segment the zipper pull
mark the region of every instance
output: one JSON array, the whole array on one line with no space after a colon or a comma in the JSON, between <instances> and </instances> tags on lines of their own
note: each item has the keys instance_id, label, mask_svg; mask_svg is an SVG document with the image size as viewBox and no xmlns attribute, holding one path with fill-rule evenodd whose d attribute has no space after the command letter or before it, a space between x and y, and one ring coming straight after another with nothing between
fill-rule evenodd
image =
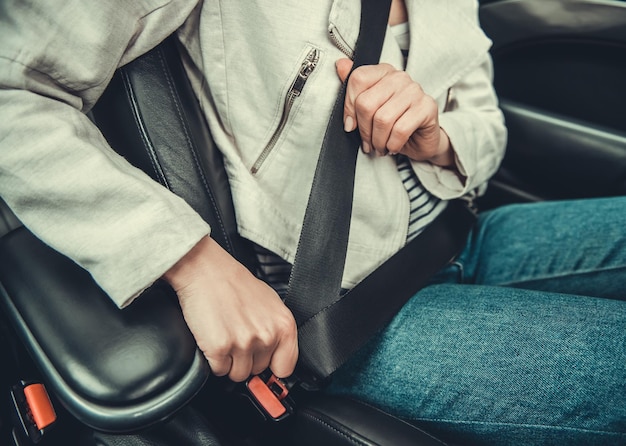
<instances>
[{"instance_id":1,"label":"zipper pull","mask_svg":"<svg viewBox=\"0 0 626 446\"><path fill-rule=\"evenodd\" d=\"M291 93L294 97L298 97L301 93L308 78L313 71L316 67L319 60L319 49L313 49L308 55L302 64L297 77L293 84L291 91Z\"/></svg>"},{"instance_id":2,"label":"zipper pull","mask_svg":"<svg viewBox=\"0 0 626 446\"><path fill-rule=\"evenodd\" d=\"M286 95L282 115L279 123L270 140L265 147L250 170L252 174L256 174L263 163L276 144L284 129L290 113L293 104L301 94L308 79L311 74L315 69L320 59L320 51L313 47L307 54L299 69L297 74L290 87Z\"/></svg>"}]
</instances>

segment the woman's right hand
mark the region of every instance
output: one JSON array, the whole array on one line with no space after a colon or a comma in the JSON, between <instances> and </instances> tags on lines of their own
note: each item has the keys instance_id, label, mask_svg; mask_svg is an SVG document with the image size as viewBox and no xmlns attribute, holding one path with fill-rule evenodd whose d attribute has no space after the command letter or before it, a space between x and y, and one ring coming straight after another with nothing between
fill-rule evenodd
<instances>
[{"instance_id":1,"label":"woman's right hand","mask_svg":"<svg viewBox=\"0 0 626 446\"><path fill-rule=\"evenodd\" d=\"M164 276L177 293L184 317L199 347L208 361L213 373L218 376L228 375L232 381L243 381L253 374L257 374L269 367L277 377L286 377L292 374L298 357L297 330L294 317L273 289L255 277L210 237L205 237L170 269Z\"/></svg>"}]
</instances>

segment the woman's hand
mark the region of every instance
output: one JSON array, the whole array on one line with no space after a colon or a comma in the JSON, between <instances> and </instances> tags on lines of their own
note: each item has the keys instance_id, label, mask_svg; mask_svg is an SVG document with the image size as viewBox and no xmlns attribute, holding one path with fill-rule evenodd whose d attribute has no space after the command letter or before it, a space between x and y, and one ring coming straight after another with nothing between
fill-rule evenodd
<instances>
[{"instance_id":1,"label":"woman's hand","mask_svg":"<svg viewBox=\"0 0 626 446\"><path fill-rule=\"evenodd\" d=\"M253 374L257 374L269 367L277 377L288 377L293 371L298 357L297 328L292 314L279 297L268 285L254 277L249 271L209 237L205 237L186 255L163 276L177 292L185 320L199 347L208 361L213 373L218 376L228 375L233 381L243 381Z\"/></svg>"},{"instance_id":2,"label":"woman's hand","mask_svg":"<svg viewBox=\"0 0 626 446\"><path fill-rule=\"evenodd\" d=\"M414 160L427 161L440 166L449 167L455 165L454 156L448 136L439 126L437 104L433 98L425 94L420 85L412 80L405 71L399 70L388 64L360 66L350 75L344 108L344 129L349 132L358 128L362 139L362 148L365 153L375 153L382 156L388 154L403 154ZM342 81L346 79L352 66L352 61L348 59L339 59L336 64L337 72Z\"/></svg>"}]
</instances>

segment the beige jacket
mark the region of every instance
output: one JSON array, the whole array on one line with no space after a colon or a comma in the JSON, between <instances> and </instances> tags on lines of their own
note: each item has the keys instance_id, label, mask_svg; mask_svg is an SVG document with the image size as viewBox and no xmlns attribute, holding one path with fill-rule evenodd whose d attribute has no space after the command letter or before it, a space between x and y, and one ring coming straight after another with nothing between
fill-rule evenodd
<instances>
[{"instance_id":1,"label":"beige jacket","mask_svg":"<svg viewBox=\"0 0 626 446\"><path fill-rule=\"evenodd\" d=\"M0 129L0 194L34 233L87 269L118 305L123 306L165 272L210 229L185 203L114 154L100 134L85 116L104 89L115 69L146 51L176 30L186 50L186 66L218 146L223 151L234 197L240 234L292 261L323 133L339 85L334 66L336 59L350 55L358 34L359 0L286 1L278 8L272 0L171 1L161 0L89 2L79 1L20 1L0 3ZM406 0L410 18L411 48L406 70L444 108L451 87L454 99L452 110L441 115L439 121L453 143L459 167L468 177L463 184L454 173L425 163L413 163L417 174L430 192L445 199L461 196L483 186L501 161L506 133L491 84L490 43L477 26L477 4L471 0ZM406 237L409 203L392 159L358 155L354 209L344 284L349 288L402 246ZM381 60L401 68L404 61L393 36L388 32ZM303 89L293 96L292 85L305 65L307 74Z\"/></svg>"}]
</instances>

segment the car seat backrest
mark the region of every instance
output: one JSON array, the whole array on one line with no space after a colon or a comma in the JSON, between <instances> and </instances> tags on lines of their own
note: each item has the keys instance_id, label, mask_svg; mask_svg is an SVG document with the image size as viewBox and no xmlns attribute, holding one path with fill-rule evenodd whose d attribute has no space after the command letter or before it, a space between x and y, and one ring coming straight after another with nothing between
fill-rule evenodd
<instances>
[{"instance_id":1,"label":"car seat backrest","mask_svg":"<svg viewBox=\"0 0 626 446\"><path fill-rule=\"evenodd\" d=\"M13 230L20 227L21 223L5 202L0 198L0 237L1 237Z\"/></svg>"},{"instance_id":2,"label":"car seat backrest","mask_svg":"<svg viewBox=\"0 0 626 446\"><path fill-rule=\"evenodd\" d=\"M171 37L156 48L117 72L107 89L92 111L93 119L112 147L132 164L149 174L154 179L181 197L210 224L212 231L211 236L223 247L251 269L255 268L255 261L250 244L238 235L230 188L221 153L213 141L203 114L184 70L181 60L182 49L178 48L175 37Z\"/></svg>"}]
</instances>

